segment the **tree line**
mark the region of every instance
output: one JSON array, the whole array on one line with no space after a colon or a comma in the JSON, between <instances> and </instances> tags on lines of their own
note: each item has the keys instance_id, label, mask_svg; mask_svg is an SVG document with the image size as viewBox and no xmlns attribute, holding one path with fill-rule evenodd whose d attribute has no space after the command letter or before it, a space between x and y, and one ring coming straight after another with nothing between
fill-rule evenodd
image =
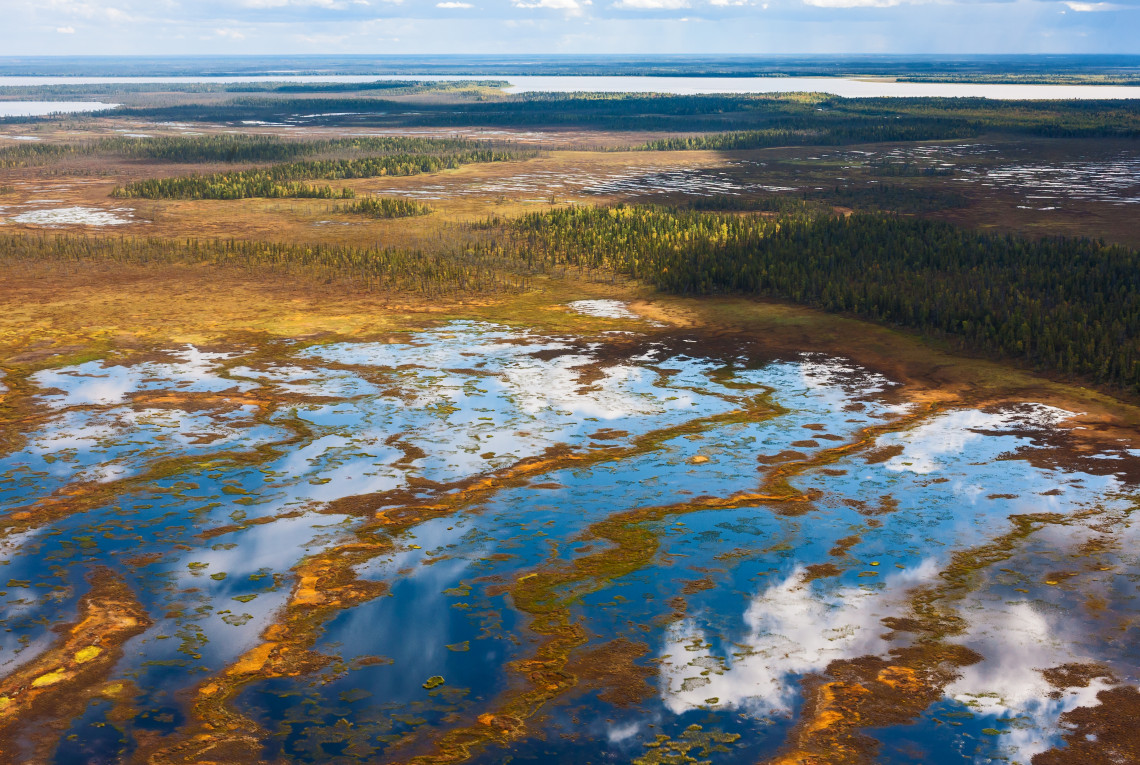
<instances>
[{"instance_id":1,"label":"tree line","mask_svg":"<svg viewBox=\"0 0 1140 765\"><path fill-rule=\"evenodd\" d=\"M321 159L279 164L258 169L139 180L113 189L112 196L120 198L173 199L239 199L253 197L304 197L331 198L340 194L346 199L355 195L350 188L335 192L327 187L311 186L304 182L315 180L339 180L388 176L406 176L452 169L468 163L510 161L527 156L516 152L482 148L445 154L400 154L350 159Z\"/></svg>"},{"instance_id":2,"label":"tree line","mask_svg":"<svg viewBox=\"0 0 1140 765\"><path fill-rule=\"evenodd\" d=\"M528 215L508 225L512 248L534 268L561 266L609 270L643 280L669 292L694 295L732 293L771 297L905 327L948 340L965 350L1017 360L1035 367L1140 392L1140 258L1134 250L1089 239L1037 239L974 232L946 223L881 214L832 215L790 215L768 218L639 207L573 208Z\"/></svg>"},{"instance_id":3,"label":"tree line","mask_svg":"<svg viewBox=\"0 0 1140 765\"><path fill-rule=\"evenodd\" d=\"M0 262L114 262L143 264L202 263L265 272L334 279L364 288L441 295L527 288L531 276L573 269L624 274L669 292L688 295L739 294L775 298L911 329L970 352L1014 360L1035 368L1140 393L1140 252L1090 239L1030 238L973 232L947 223L876 213L843 216L786 212L773 217L620 205L613 208L567 208L531 214L512 221L491 220L472 226L479 235L445 253L260 242L213 242L14 235L0 236Z\"/></svg>"},{"instance_id":4,"label":"tree line","mask_svg":"<svg viewBox=\"0 0 1140 765\"><path fill-rule=\"evenodd\" d=\"M12 267L50 267L61 264L94 266L109 264L146 267L197 264L238 270L255 276L278 275L308 279L321 283L332 282L355 289L396 292L424 296L468 295L520 290L529 287L528 277L517 269L518 261L497 249L472 245L441 253L389 248L365 248L323 244L290 244L264 241L89 237L72 235L9 235L0 235L0 264Z\"/></svg>"},{"instance_id":5,"label":"tree line","mask_svg":"<svg viewBox=\"0 0 1140 765\"><path fill-rule=\"evenodd\" d=\"M339 139L313 140L290 140L275 136L259 135L212 134L196 136L170 136L143 138L118 136L83 142L66 143L48 142L31 142L0 148L0 168L22 167L71 157L106 156L190 164L212 162L280 162L325 155L456 154L501 147L485 142L466 139L389 136L367 136Z\"/></svg>"},{"instance_id":6,"label":"tree line","mask_svg":"<svg viewBox=\"0 0 1140 765\"><path fill-rule=\"evenodd\" d=\"M385 219L411 217L427 215L434 211L430 206L409 199L386 197L366 197L349 204L337 206L336 211L375 218Z\"/></svg>"},{"instance_id":7,"label":"tree line","mask_svg":"<svg viewBox=\"0 0 1140 765\"><path fill-rule=\"evenodd\" d=\"M151 107L123 107L109 114L141 119L240 123L245 120L294 121L303 118L306 124L345 124L393 127L556 126L600 129L715 133L741 131L754 133L729 139L715 138L728 148L779 145L963 138L988 133L1061 137L1140 136L1140 104L1133 100L1003 101L980 98L845 98L818 93L673 95L669 94L545 93L416 102L413 111L406 101L352 97L335 98L245 97L217 103ZM685 145L683 137L677 148L719 148L716 144Z\"/></svg>"}]
</instances>

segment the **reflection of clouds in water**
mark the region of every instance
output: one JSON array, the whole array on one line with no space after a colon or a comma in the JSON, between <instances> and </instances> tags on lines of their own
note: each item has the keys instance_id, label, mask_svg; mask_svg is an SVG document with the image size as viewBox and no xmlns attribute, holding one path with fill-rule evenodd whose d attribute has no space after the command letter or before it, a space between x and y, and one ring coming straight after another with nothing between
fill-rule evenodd
<instances>
[{"instance_id":1,"label":"reflection of clouds in water","mask_svg":"<svg viewBox=\"0 0 1140 765\"><path fill-rule=\"evenodd\" d=\"M253 407L242 407L221 418L174 409L142 409L118 408L102 411L64 411L48 422L40 432L31 435L26 450L0 458L0 470L10 465L21 464L39 466L54 476L103 482L120 478L135 472L140 463L161 454L216 451L238 442L255 443L268 436L264 429L254 432L242 426L241 419L253 413ZM204 444L197 439L208 432L210 440Z\"/></svg>"},{"instance_id":2,"label":"reflection of clouds in water","mask_svg":"<svg viewBox=\"0 0 1140 765\"><path fill-rule=\"evenodd\" d=\"M806 387L810 389L829 388L840 388L853 395L864 396L879 393L897 384L885 377L858 366L849 360L818 353L801 353L798 365L801 378Z\"/></svg>"},{"instance_id":3,"label":"reflection of clouds in water","mask_svg":"<svg viewBox=\"0 0 1140 765\"><path fill-rule=\"evenodd\" d=\"M96 362L79 366L76 370L49 370L32 375L34 381L39 387L61 389L63 394L51 394L47 396L56 407L64 407L94 404L101 405L122 403L128 393L136 390L143 375L125 367L113 367L106 370L104 374L94 374L94 369L100 368Z\"/></svg>"},{"instance_id":4,"label":"reflection of clouds in water","mask_svg":"<svg viewBox=\"0 0 1140 765\"><path fill-rule=\"evenodd\" d=\"M640 383L650 383L656 376L647 370L627 365L610 366L602 370L602 378L583 386L578 367L591 363L593 359L586 356L562 356L550 361L528 358L521 359L504 369L504 376L513 397L524 412L531 414L550 408L584 417L596 417L609 420L638 415L656 414L662 411L660 389L635 392ZM683 393L676 401L669 402L669 409L689 408L692 397Z\"/></svg>"},{"instance_id":5,"label":"reflection of clouds in water","mask_svg":"<svg viewBox=\"0 0 1140 765\"><path fill-rule=\"evenodd\" d=\"M1060 699L1050 699L1049 694L1055 690L1043 677L1041 670L1087 659L1073 654L1072 641L1061 635L1052 620L1028 603L1006 603L985 603L984 609L973 614L970 628L961 642L984 657L982 662L962 668L959 678L945 690L948 696L968 705L976 714L997 718L1021 718L1030 724L1015 725L997 742L1013 757L1023 762L1059 743L1058 717L1077 706L1097 706L1096 694L1109 685L1102 678L1092 682L1089 687L1068 689Z\"/></svg>"},{"instance_id":6,"label":"reflection of clouds in water","mask_svg":"<svg viewBox=\"0 0 1140 765\"><path fill-rule=\"evenodd\" d=\"M76 476L77 480L89 481L100 483L106 483L124 478L133 472L130 468L124 465L111 463L106 463L94 467L81 473Z\"/></svg>"},{"instance_id":7,"label":"reflection of clouds in water","mask_svg":"<svg viewBox=\"0 0 1140 765\"><path fill-rule=\"evenodd\" d=\"M904 451L887 462L886 467L890 471L927 474L939 471L943 466L938 458L951 458L965 453L967 446L987 437L978 431L1018 427L1031 428L1049 428L1072 416L1071 412L1043 405L1028 405L1017 409L994 413L975 410L960 410L947 413L903 433L887 435L879 439L878 446L902 446Z\"/></svg>"},{"instance_id":8,"label":"reflection of clouds in water","mask_svg":"<svg viewBox=\"0 0 1140 765\"><path fill-rule=\"evenodd\" d=\"M623 725L615 725L607 729L606 734L607 741L612 744L617 744L634 738L640 732L642 725L637 722L631 722Z\"/></svg>"},{"instance_id":9,"label":"reflection of clouds in water","mask_svg":"<svg viewBox=\"0 0 1140 765\"><path fill-rule=\"evenodd\" d=\"M626 419L622 427L639 431L662 426L668 421L721 411L735 404L715 396L722 388L707 377L712 365L700 359L671 360L661 363L681 372L668 379L635 364L602 361L595 345L576 353L563 341L475 322L455 322L442 329L415 334L410 343L341 344L306 350L303 355L332 362L361 364L381 369L394 377L394 393L386 391L364 403L348 402L321 415L305 414L317 422L358 412L348 426L359 444L367 434L405 433L405 439L425 451L415 470L438 480L455 480L537 454L560 442L572 445L598 426L589 421ZM306 370L313 392L321 392L326 370ZM683 388L690 385L708 392L704 395Z\"/></svg>"},{"instance_id":10,"label":"reflection of clouds in water","mask_svg":"<svg viewBox=\"0 0 1140 765\"><path fill-rule=\"evenodd\" d=\"M63 392L46 394L44 398L56 408L85 405L104 405L122 403L128 394L146 390L164 390L172 388L190 392L217 392L230 389L249 390L254 385L223 378L217 372L217 361L227 358L226 354L206 353L190 345L171 354L176 361L167 363L151 362L127 366L94 361L63 369L44 370L31 376L31 380L40 388L58 389Z\"/></svg>"},{"instance_id":11,"label":"reflection of clouds in water","mask_svg":"<svg viewBox=\"0 0 1140 765\"><path fill-rule=\"evenodd\" d=\"M49 429L33 436L29 448L30 452L40 454L50 454L66 450L95 448L104 439L121 434L122 430L106 422L90 421L66 415L49 424Z\"/></svg>"},{"instance_id":12,"label":"reflection of clouds in water","mask_svg":"<svg viewBox=\"0 0 1140 765\"><path fill-rule=\"evenodd\" d=\"M393 490L404 484L404 472L390 465L404 455L399 449L376 443L364 443L341 436L331 435L316 439L312 443L288 453L284 461L274 466L276 470L288 476L319 474L323 484L307 486L304 490L305 498L314 501L329 501L346 496ZM361 448L367 448L368 454L360 454Z\"/></svg>"},{"instance_id":13,"label":"reflection of clouds in water","mask_svg":"<svg viewBox=\"0 0 1140 765\"><path fill-rule=\"evenodd\" d=\"M571 302L566 306L573 311L584 315L601 318L628 319L638 319L638 315L628 309L628 303L624 301L603 299L595 300L580 300Z\"/></svg>"},{"instance_id":14,"label":"reflection of clouds in water","mask_svg":"<svg viewBox=\"0 0 1140 765\"><path fill-rule=\"evenodd\" d=\"M267 369L255 369L243 366L232 368L231 374L237 377L272 384L281 391L297 395L347 398L364 395L376 395L379 391L375 386L352 373L325 369L315 370L293 365L280 365Z\"/></svg>"},{"instance_id":15,"label":"reflection of clouds in water","mask_svg":"<svg viewBox=\"0 0 1140 765\"><path fill-rule=\"evenodd\" d=\"M816 592L801 566L796 568L785 580L773 585L751 603L743 616L748 633L732 642L748 646L748 653L727 661L713 655L702 631L687 620L671 628L661 667L661 688L665 704L674 714L705 705L707 699L716 698L718 706L744 709L755 715L789 713L796 697L798 675L822 670L834 660L886 653L888 646L880 620L898 611L903 592L935 576L938 571L931 560L887 577L881 588L843 587L829 593Z\"/></svg>"},{"instance_id":16,"label":"reflection of clouds in water","mask_svg":"<svg viewBox=\"0 0 1140 765\"><path fill-rule=\"evenodd\" d=\"M705 633L689 619L672 626L662 656L660 686L665 706L675 714L710 705L741 709L752 715L790 714L796 701L800 676L822 671L835 660L887 654L891 644L884 640L881 619L904 608L906 591L937 576L937 567L930 559L919 566L890 576L879 590L846 586L830 593L816 593L800 567L751 602L743 617L748 633L731 641L748 649L729 659L715 655ZM1074 653L1074 640L1060 632L1052 620L1027 603L995 603L980 604L964 613L972 624L960 642L983 656L982 662L962 668L959 676L945 691L947 697L968 705L974 713L987 718L1020 718L997 743L1008 755L1026 763L1035 754L1056 746L1060 739L1059 716L1077 707L1098 705L1096 694L1110 683L1097 679L1089 687L1067 689L1057 700L1048 697L1055 689L1043 677L1042 670L1088 659Z\"/></svg>"},{"instance_id":17,"label":"reflection of clouds in water","mask_svg":"<svg viewBox=\"0 0 1140 765\"><path fill-rule=\"evenodd\" d=\"M257 525L220 539L238 544L231 548L225 544L195 549L173 559L167 573L171 587L195 593L199 597L214 602L215 610L197 622L210 636L209 642L199 648L209 661L220 664L232 661L242 653L261 642L259 635L288 600L289 588L272 587L270 578L251 588L250 577L263 575L293 564L293 560L283 561L283 552L300 552L315 535L337 523L339 516L316 516L281 520L273 524ZM177 641L155 641L148 658L154 659L164 651L172 658L180 658ZM174 634L179 628L177 620L157 618L147 635ZM217 611L229 611L231 615L249 614L249 621L226 622ZM256 598L247 602L235 601L233 597L256 593ZM189 563L206 564L191 570ZM227 575L219 580L211 577L223 573Z\"/></svg>"}]
</instances>

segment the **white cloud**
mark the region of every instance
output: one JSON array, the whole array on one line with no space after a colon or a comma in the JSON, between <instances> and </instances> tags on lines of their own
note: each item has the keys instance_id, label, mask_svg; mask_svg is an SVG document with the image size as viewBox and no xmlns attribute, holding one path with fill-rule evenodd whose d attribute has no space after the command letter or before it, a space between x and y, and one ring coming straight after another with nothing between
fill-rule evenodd
<instances>
[{"instance_id":1,"label":"white cloud","mask_svg":"<svg viewBox=\"0 0 1140 765\"><path fill-rule=\"evenodd\" d=\"M462 2L440 2L436 4L436 8L447 9L468 9L473 7L473 4Z\"/></svg>"},{"instance_id":2,"label":"white cloud","mask_svg":"<svg viewBox=\"0 0 1140 765\"><path fill-rule=\"evenodd\" d=\"M57 14L93 20L106 19L112 22L124 22L132 20L132 16L120 9L112 6L104 7L100 5L72 0L49 0L47 7Z\"/></svg>"},{"instance_id":3,"label":"white cloud","mask_svg":"<svg viewBox=\"0 0 1140 765\"><path fill-rule=\"evenodd\" d=\"M649 10L671 10L684 8L688 8L689 4L688 0L620 0L612 7L626 9Z\"/></svg>"},{"instance_id":4,"label":"white cloud","mask_svg":"<svg viewBox=\"0 0 1140 765\"><path fill-rule=\"evenodd\" d=\"M805 5L824 8L883 8L894 7L902 4L904 0L804 0Z\"/></svg>"},{"instance_id":5,"label":"white cloud","mask_svg":"<svg viewBox=\"0 0 1140 765\"><path fill-rule=\"evenodd\" d=\"M578 0L512 0L514 6L518 8L539 8L580 12L581 6Z\"/></svg>"},{"instance_id":6,"label":"white cloud","mask_svg":"<svg viewBox=\"0 0 1140 765\"><path fill-rule=\"evenodd\" d=\"M1093 3L1085 2L1074 2L1068 1L1063 3L1071 10L1075 12L1099 12L1115 10L1121 7L1115 4L1104 2L1097 2Z\"/></svg>"},{"instance_id":7,"label":"white cloud","mask_svg":"<svg viewBox=\"0 0 1140 765\"><path fill-rule=\"evenodd\" d=\"M70 26L65 27L58 27L56 30L57 33L64 34L75 34L75 28Z\"/></svg>"},{"instance_id":8,"label":"white cloud","mask_svg":"<svg viewBox=\"0 0 1140 765\"><path fill-rule=\"evenodd\" d=\"M292 6L305 7L336 8L343 7L343 4L334 0L241 0L240 5L247 8L263 9L288 7Z\"/></svg>"},{"instance_id":9,"label":"white cloud","mask_svg":"<svg viewBox=\"0 0 1140 765\"><path fill-rule=\"evenodd\" d=\"M235 40L241 40L245 39L245 35L241 32L232 28L219 28L214 30L214 34L218 37Z\"/></svg>"}]
</instances>

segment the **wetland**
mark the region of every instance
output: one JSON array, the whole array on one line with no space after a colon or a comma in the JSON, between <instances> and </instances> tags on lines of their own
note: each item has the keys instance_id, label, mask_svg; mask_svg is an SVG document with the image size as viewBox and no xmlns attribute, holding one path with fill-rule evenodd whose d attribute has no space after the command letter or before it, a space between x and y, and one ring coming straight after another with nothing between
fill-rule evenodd
<instances>
[{"instance_id":1,"label":"wetland","mask_svg":"<svg viewBox=\"0 0 1140 765\"><path fill-rule=\"evenodd\" d=\"M1133 762L1140 754L1131 722L1140 699L1135 508L1140 495L1136 145L1118 105L1040 107L1085 127L1054 136L1025 104L1007 107L1036 126L1018 133L986 106L976 134L781 142L706 128L710 114L667 96L661 111L693 128L597 126L597 110L629 108L628 98L562 102L563 119L509 121L522 97L415 86L383 95L407 111L503 107L503 121L381 126L364 136L348 105L314 108L306 126L261 119L293 108L294 90L253 101L245 96L140 83L128 113L44 118L1 126L0 232L0 763L996 763ZM893 109L955 122L963 105L908 102ZM794 98L750 109L800 109Z\"/></svg>"}]
</instances>

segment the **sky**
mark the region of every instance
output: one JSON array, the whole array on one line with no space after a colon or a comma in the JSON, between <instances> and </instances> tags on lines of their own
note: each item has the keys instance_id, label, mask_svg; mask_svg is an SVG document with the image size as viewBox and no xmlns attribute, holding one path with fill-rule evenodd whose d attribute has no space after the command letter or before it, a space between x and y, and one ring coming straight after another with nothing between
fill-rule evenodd
<instances>
[{"instance_id":1,"label":"sky","mask_svg":"<svg viewBox=\"0 0 1140 765\"><path fill-rule=\"evenodd\" d=\"M695 54L886 53L910 54L1007 53L1140 53L1140 0L552 0L0 0L0 55L390 54L681 53Z\"/></svg>"}]
</instances>

